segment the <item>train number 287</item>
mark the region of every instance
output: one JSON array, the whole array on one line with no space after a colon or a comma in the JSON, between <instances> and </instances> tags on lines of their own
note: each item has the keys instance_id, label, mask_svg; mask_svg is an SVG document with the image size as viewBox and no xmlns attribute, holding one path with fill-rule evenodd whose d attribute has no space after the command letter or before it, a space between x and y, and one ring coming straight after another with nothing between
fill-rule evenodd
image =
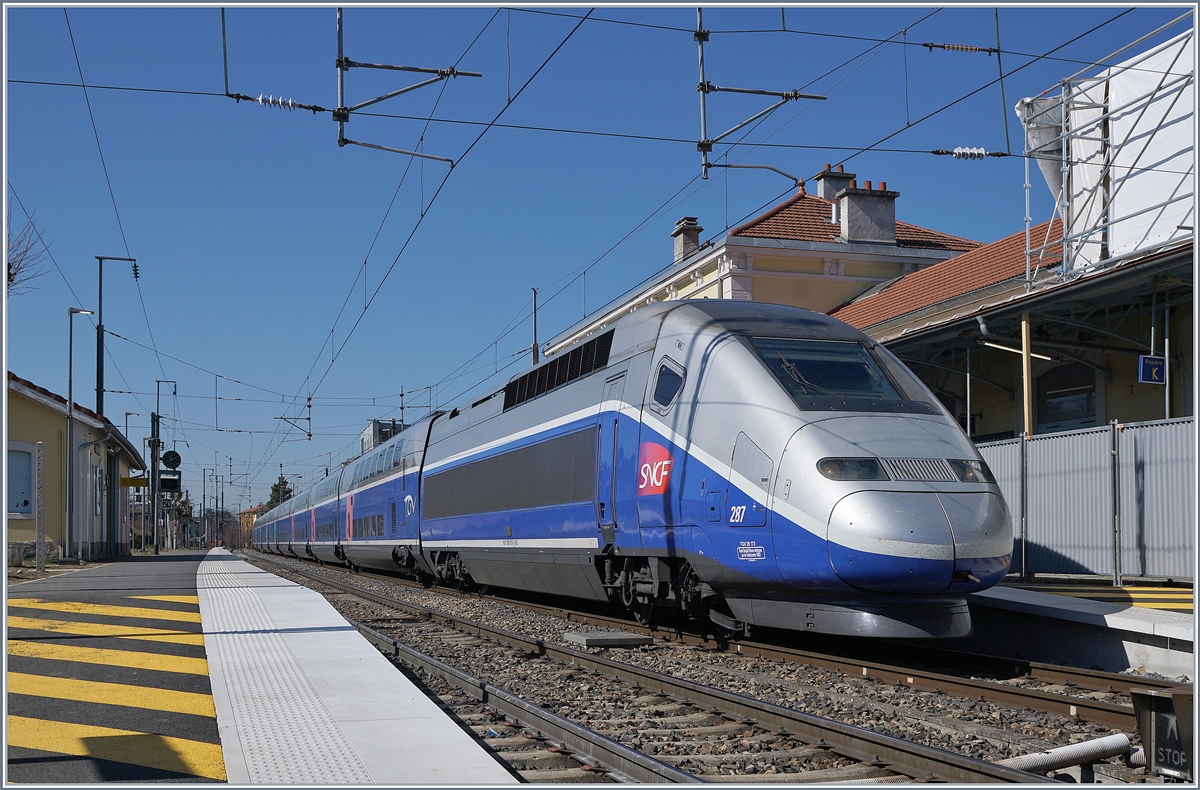
<instances>
[{"instance_id":1,"label":"train number 287","mask_svg":"<svg viewBox=\"0 0 1200 790\"><path fill-rule=\"evenodd\" d=\"M732 506L729 521L732 523L743 523L747 506L745 505L741 505L739 506Z\"/></svg>"}]
</instances>

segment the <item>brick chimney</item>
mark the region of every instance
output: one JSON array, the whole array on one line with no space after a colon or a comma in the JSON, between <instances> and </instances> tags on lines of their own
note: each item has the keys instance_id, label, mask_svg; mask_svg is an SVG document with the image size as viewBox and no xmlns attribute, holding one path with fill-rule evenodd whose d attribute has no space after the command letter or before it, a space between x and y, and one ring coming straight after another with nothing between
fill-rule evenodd
<instances>
[{"instance_id":1,"label":"brick chimney","mask_svg":"<svg viewBox=\"0 0 1200 790\"><path fill-rule=\"evenodd\" d=\"M679 220L671 234L674 240L674 263L678 263L688 257L699 248L699 236L703 229L698 223L698 217L684 217Z\"/></svg>"},{"instance_id":2,"label":"brick chimney","mask_svg":"<svg viewBox=\"0 0 1200 790\"><path fill-rule=\"evenodd\" d=\"M835 200L838 192L849 186L852 180L856 178L855 173L845 173L843 165L838 165L836 170L832 170L830 164L824 164L824 170L812 177L817 181L817 196L828 200Z\"/></svg>"},{"instance_id":3,"label":"brick chimney","mask_svg":"<svg viewBox=\"0 0 1200 790\"><path fill-rule=\"evenodd\" d=\"M895 222L895 201L900 193L886 190L886 182L879 182L879 189L873 189L870 181L865 182L863 188L859 188L854 180L838 192L841 235L848 242L878 243L896 245Z\"/></svg>"}]
</instances>

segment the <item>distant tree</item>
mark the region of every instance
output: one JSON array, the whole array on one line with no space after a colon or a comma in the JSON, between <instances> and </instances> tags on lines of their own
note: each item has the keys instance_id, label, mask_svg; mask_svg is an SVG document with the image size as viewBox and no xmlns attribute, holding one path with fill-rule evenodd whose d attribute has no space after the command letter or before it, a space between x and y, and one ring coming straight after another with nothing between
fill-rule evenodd
<instances>
[{"instance_id":1,"label":"distant tree","mask_svg":"<svg viewBox=\"0 0 1200 790\"><path fill-rule=\"evenodd\" d=\"M172 502L169 506L173 512L176 518L183 519L191 519L193 514L193 505L189 498L180 498Z\"/></svg>"},{"instance_id":2,"label":"distant tree","mask_svg":"<svg viewBox=\"0 0 1200 790\"><path fill-rule=\"evenodd\" d=\"M272 508L290 499L293 495L292 489L285 477L281 475L276 483L271 486L271 493L267 503L267 508Z\"/></svg>"},{"instance_id":3,"label":"distant tree","mask_svg":"<svg viewBox=\"0 0 1200 790\"><path fill-rule=\"evenodd\" d=\"M6 285L9 296L27 293L33 289L26 284L45 273L42 264L47 249L41 242L40 236L31 218L18 233L14 236L10 204L7 216L7 278Z\"/></svg>"}]
</instances>

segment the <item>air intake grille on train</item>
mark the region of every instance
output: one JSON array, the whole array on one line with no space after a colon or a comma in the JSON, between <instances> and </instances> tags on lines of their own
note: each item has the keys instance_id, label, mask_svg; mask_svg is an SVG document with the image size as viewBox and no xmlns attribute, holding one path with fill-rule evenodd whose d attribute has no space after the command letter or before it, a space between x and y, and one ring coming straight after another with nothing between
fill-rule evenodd
<instances>
[{"instance_id":1,"label":"air intake grille on train","mask_svg":"<svg viewBox=\"0 0 1200 790\"><path fill-rule=\"evenodd\" d=\"M942 459L882 459L889 474L893 480L902 481L937 482L953 482L957 479L948 463Z\"/></svg>"},{"instance_id":2,"label":"air intake grille on train","mask_svg":"<svg viewBox=\"0 0 1200 790\"><path fill-rule=\"evenodd\" d=\"M507 384L504 391L504 411L586 376L607 365L615 329L611 330L564 354L556 357Z\"/></svg>"}]
</instances>

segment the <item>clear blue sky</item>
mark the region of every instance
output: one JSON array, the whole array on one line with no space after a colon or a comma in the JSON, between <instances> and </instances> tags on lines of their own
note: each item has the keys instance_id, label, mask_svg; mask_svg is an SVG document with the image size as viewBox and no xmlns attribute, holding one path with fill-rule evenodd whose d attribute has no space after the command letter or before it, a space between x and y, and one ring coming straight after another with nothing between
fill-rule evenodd
<instances>
[{"instance_id":1,"label":"clear blue sky","mask_svg":"<svg viewBox=\"0 0 1200 790\"><path fill-rule=\"evenodd\" d=\"M437 385L435 405L449 405L498 386L528 363L530 287L541 288L540 340L547 339L669 263L672 226L682 215L698 216L708 239L773 204L792 190L786 179L767 171L725 170L699 181L699 101L694 8L598 8L580 25L588 7L531 10L347 8L344 54L355 61L478 71L483 79L461 77L386 101L366 110L400 117L353 117L345 132L350 139L452 158L457 166L352 146L338 148L331 114L273 109L225 98L219 8L71 8L74 49L62 7L6 8L6 200L18 229L32 211L53 255L31 293L9 297L5 308L7 369L63 395L67 389L67 307L97 308L96 255L137 257L142 279L135 285L128 263L106 263L104 313L107 339L106 387L105 408L118 426L128 410L134 443L147 434L157 378L178 381L178 398L163 396L164 438L183 455L184 484L198 501L202 468L217 466L232 482L225 505L234 510L263 500L281 468L305 487L357 452L357 436L370 418L398 418L398 393ZM828 161L899 191L898 218L987 243L1024 228L1023 159L960 161L919 152L968 145L995 151L1023 149L1013 106L1184 13L1181 8L1135 8L1115 6L999 9L1003 70L1006 104L996 84L923 121L918 120L998 78L996 55L926 49L926 42L996 47L998 26L993 8L771 8L718 8L705 10L707 79L715 85L827 94L827 102L791 102L745 133L744 146L716 148L742 163L766 164L808 179ZM335 9L233 8L226 11L229 91L333 108L337 102ZM88 317L76 317L76 402L95 406L95 329ZM345 75L348 105L422 80L414 73L355 69ZM769 105L769 98L717 93L709 97L709 133L713 137ZM306 394L313 392L312 441L275 418L301 416ZM1050 194L1033 168L1034 222L1050 217ZM409 420L423 412L431 394L423 390L407 397ZM468 149L506 105L498 123L596 134L493 127ZM1141 51L1186 29L1190 19L1133 50ZM15 81L80 83L80 66L89 91L73 88ZM206 95L105 89L98 86L200 92ZM855 154L894 132L882 150ZM570 278L592 263L585 281Z\"/></svg>"}]
</instances>

